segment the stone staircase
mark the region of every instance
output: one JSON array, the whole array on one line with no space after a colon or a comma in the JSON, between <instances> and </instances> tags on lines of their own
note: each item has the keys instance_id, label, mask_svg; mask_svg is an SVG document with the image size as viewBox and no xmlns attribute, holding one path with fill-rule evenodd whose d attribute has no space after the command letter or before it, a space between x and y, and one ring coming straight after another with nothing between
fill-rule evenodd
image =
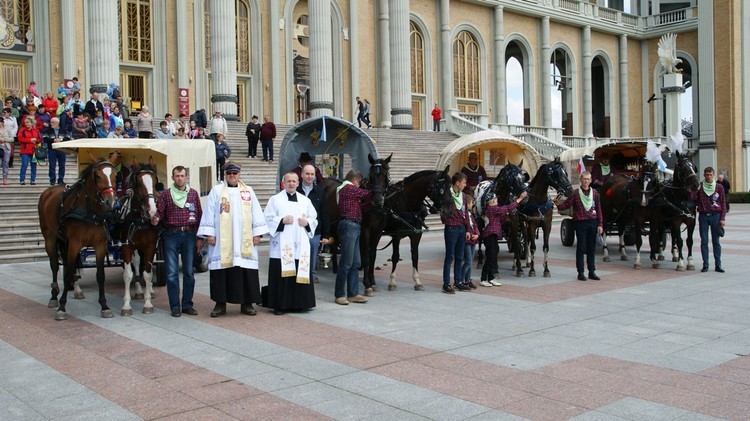
<instances>
[{"instance_id":1,"label":"stone staircase","mask_svg":"<svg viewBox=\"0 0 750 421\"><path fill-rule=\"evenodd\" d=\"M27 171L26 186L19 185L20 158L16 147L15 167L10 169L9 176L10 186L0 186L0 263L14 263L47 260L42 238L38 224L37 201L42 191L48 187L48 166L38 166L36 187L29 185L30 178ZM419 170L434 169L439 155L443 148L457 137L453 134L444 132L416 131L405 131L385 129L372 129L366 132L372 138L381 157L386 157L393 152L391 164L391 177L395 182ZM233 151L232 159L240 163L243 169L243 179L252 185L261 203L265 205L270 197L277 192L277 176L278 152L285 134L291 125L277 125L277 140L274 144L275 163L262 162L259 158L247 158L247 143L244 135L246 123L229 122L229 135L227 139ZM69 156L68 160L66 182L73 182L77 176L69 170L76 168L75 157ZM442 226L437 216L430 216L427 223L431 230L439 230ZM167 185L170 180L160 180Z\"/></svg>"}]
</instances>

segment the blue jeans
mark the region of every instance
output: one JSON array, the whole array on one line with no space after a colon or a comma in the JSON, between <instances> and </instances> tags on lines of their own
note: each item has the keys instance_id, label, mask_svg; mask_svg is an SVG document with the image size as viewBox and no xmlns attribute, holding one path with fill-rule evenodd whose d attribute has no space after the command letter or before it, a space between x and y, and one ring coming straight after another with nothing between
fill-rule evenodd
<instances>
[{"instance_id":1,"label":"blue jeans","mask_svg":"<svg viewBox=\"0 0 750 421\"><path fill-rule=\"evenodd\" d=\"M335 283L335 298L359 296L359 283L358 270L361 265L360 250L359 242L361 230L360 225L354 221L342 219L338 224L338 236L340 256L338 266L338 270Z\"/></svg>"},{"instance_id":2,"label":"blue jeans","mask_svg":"<svg viewBox=\"0 0 750 421\"><path fill-rule=\"evenodd\" d=\"M444 286L450 286L450 278L451 266L455 259L454 272L454 282L456 285L463 282L462 271L465 243L466 228L462 226L454 227L446 226L444 232L445 246L446 252L443 270L443 282Z\"/></svg>"},{"instance_id":3,"label":"blue jeans","mask_svg":"<svg viewBox=\"0 0 750 421\"><path fill-rule=\"evenodd\" d=\"M273 160L273 140L271 139L262 139L261 142L263 156L263 160Z\"/></svg>"},{"instance_id":4,"label":"blue jeans","mask_svg":"<svg viewBox=\"0 0 750 421\"><path fill-rule=\"evenodd\" d=\"M310 260L311 276L310 278L312 282L317 275L318 255L319 250L320 246L320 242L321 236L318 234L313 236L310 240L310 256L311 262Z\"/></svg>"},{"instance_id":5,"label":"blue jeans","mask_svg":"<svg viewBox=\"0 0 750 421\"><path fill-rule=\"evenodd\" d=\"M51 149L48 149L48 158L49 172L50 184L63 184L63 181L65 173L66 155L63 151Z\"/></svg>"},{"instance_id":6,"label":"blue jeans","mask_svg":"<svg viewBox=\"0 0 750 421\"><path fill-rule=\"evenodd\" d=\"M195 253L196 233L188 231L166 231L164 235L164 244L166 271L166 279L170 308L172 310L186 310L193 307L193 301L192 301L195 285L193 259ZM178 269L178 255L182 260L183 284L182 298L181 302L179 297L180 287Z\"/></svg>"},{"instance_id":7,"label":"blue jeans","mask_svg":"<svg viewBox=\"0 0 750 421\"><path fill-rule=\"evenodd\" d=\"M30 173L31 177L30 179L32 183L35 182L36 178L37 164L31 162L33 155L29 154L22 154L20 155L22 162L20 172L20 179L19 177L20 182L25 182L26 175L26 171L30 163L31 167Z\"/></svg>"},{"instance_id":8,"label":"blue jeans","mask_svg":"<svg viewBox=\"0 0 750 421\"><path fill-rule=\"evenodd\" d=\"M476 245L472 244L465 243L464 250L462 270L462 278L464 282L470 281L472 276L472 267L473 259L476 249Z\"/></svg>"},{"instance_id":9,"label":"blue jeans","mask_svg":"<svg viewBox=\"0 0 750 421\"><path fill-rule=\"evenodd\" d=\"M718 231L721 214L719 213L707 214L701 213L699 216L699 230L701 242L701 252L703 263L703 267L709 267L708 244L708 233L710 228L713 252L715 264L716 269L721 267L721 250L720 239L718 235Z\"/></svg>"}]
</instances>

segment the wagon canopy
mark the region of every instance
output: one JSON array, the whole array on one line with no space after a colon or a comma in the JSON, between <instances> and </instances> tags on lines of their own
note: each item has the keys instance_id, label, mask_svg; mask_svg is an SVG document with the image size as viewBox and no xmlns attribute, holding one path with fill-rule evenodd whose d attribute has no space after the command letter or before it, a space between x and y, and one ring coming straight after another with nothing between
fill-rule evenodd
<instances>
[{"instance_id":1,"label":"wagon canopy","mask_svg":"<svg viewBox=\"0 0 750 421\"><path fill-rule=\"evenodd\" d=\"M522 168L533 176L542 164L541 157L533 147L519 139L503 132L492 130L485 130L457 138L443 149L436 164L436 169L443 170L446 166L450 166L449 172L452 174L460 170L468 161L469 152L476 152L480 158L479 162L485 169L490 177L495 177L502 167L509 163L517 165L523 159Z\"/></svg>"},{"instance_id":2,"label":"wagon canopy","mask_svg":"<svg viewBox=\"0 0 750 421\"><path fill-rule=\"evenodd\" d=\"M642 159L645 157L648 141L644 140L642 141L613 142L594 145L587 147L570 149L563 152L560 156L560 160L565 164L568 169L570 174L579 173L576 169L580 160L582 160L588 170L600 162L601 157L605 153L609 155L611 165L621 173L628 174L634 174L638 172L642 163ZM664 153L664 158L667 163L673 161L669 153ZM654 141L658 142L658 138Z\"/></svg>"},{"instance_id":3,"label":"wagon canopy","mask_svg":"<svg viewBox=\"0 0 750 421\"><path fill-rule=\"evenodd\" d=\"M333 117L316 117L307 119L290 128L285 135L280 148L279 156L278 179L281 180L283 174L296 168L299 164L300 153L306 152L310 154L315 165L319 167L324 177L343 178L348 170L355 169L366 172L370 165L368 159L368 153L375 159L379 158L378 152L371 138L361 129L351 122Z\"/></svg>"},{"instance_id":4,"label":"wagon canopy","mask_svg":"<svg viewBox=\"0 0 750 421\"><path fill-rule=\"evenodd\" d=\"M151 156L156 164L158 178L166 187L171 184L171 170L176 166L180 165L185 167L188 173L190 186L195 189L203 196L207 195L214 184L216 171L215 147L213 141L206 139L180 140L148 139L118 139L114 138L98 139L78 139L54 144L53 148L76 154L78 158L79 172L88 165L90 160L89 153L98 158L107 158L111 152L118 151L121 155L121 162L126 165L131 165L134 158L143 163L148 163Z\"/></svg>"}]
</instances>

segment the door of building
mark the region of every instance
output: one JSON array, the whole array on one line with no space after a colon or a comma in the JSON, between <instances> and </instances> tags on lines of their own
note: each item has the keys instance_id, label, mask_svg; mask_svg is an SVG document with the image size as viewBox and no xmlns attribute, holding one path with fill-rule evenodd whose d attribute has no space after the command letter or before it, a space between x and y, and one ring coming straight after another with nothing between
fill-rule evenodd
<instances>
[{"instance_id":1,"label":"door of building","mask_svg":"<svg viewBox=\"0 0 750 421\"><path fill-rule=\"evenodd\" d=\"M120 72L120 83L121 93L126 104L129 104L131 114L133 114L141 109L146 104L147 96L147 75L145 72L129 71Z\"/></svg>"}]
</instances>

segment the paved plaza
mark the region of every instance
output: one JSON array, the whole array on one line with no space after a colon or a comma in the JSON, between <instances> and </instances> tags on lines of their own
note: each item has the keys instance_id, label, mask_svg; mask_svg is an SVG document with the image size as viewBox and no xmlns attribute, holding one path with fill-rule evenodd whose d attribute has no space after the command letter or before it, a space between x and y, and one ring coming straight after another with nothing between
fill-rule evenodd
<instances>
[{"instance_id":1,"label":"paved plaza","mask_svg":"<svg viewBox=\"0 0 750 421\"><path fill-rule=\"evenodd\" d=\"M732 205L723 246L724 273L700 273L700 243L696 231L696 271L677 272L670 260L653 270L643 253L644 270L634 271L631 260L597 264L602 281L575 281L574 248L561 246L557 225L551 238L550 278L536 277L512 278L509 253L500 252L501 286L450 295L440 293L443 251L442 232L428 232L422 242L420 269L426 291L413 290L407 245L401 243L403 261L398 267L398 291L388 292L386 287L391 265L381 251L376 274L381 291L366 304L334 305L332 272L320 270L321 283L315 285L318 305L312 312L277 316L262 308L254 318L239 314L239 305L230 305L227 317L209 318L208 272L197 276L196 305L199 316L170 317L165 288L157 288L156 313L141 315L142 301L133 301L134 316L119 317L123 291L119 269L107 269L107 299L116 316L112 319L100 319L93 270L86 270L81 284L87 298L68 302L69 321L56 322L53 309L48 309L50 274L48 263L0 265L0 420L170 419L361 419L394 420L428 419L537 420L750 420L750 205ZM474 269L475 284L480 270Z\"/></svg>"}]
</instances>

